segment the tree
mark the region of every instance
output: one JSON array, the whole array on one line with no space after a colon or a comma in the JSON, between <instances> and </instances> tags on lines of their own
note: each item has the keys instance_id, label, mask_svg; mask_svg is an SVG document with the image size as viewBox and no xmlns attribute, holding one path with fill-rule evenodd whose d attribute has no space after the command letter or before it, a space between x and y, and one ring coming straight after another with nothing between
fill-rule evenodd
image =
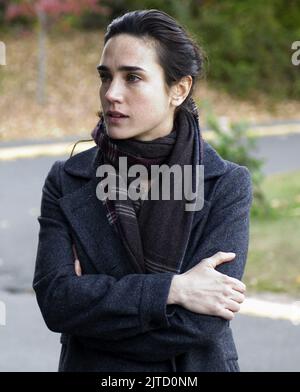
<instances>
[{"instance_id":1,"label":"tree","mask_svg":"<svg viewBox=\"0 0 300 392\"><path fill-rule=\"evenodd\" d=\"M74 15L78 16L87 11L97 13L103 15L108 15L111 13L111 9L107 6L101 5L99 0L21 0L8 3L5 13L5 20L9 21L19 17L25 17L34 20L37 29L38 39L38 70L37 93L37 102L42 105L46 103L46 95L45 91L46 81L46 42L47 34L52 25L61 17L67 15Z\"/></svg>"}]
</instances>

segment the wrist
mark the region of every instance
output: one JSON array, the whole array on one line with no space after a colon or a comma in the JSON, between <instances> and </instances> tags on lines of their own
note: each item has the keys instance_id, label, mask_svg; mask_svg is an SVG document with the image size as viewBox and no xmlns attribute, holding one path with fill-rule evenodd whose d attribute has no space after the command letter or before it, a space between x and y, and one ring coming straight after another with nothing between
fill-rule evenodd
<instances>
[{"instance_id":1,"label":"wrist","mask_svg":"<svg viewBox=\"0 0 300 392\"><path fill-rule=\"evenodd\" d=\"M182 283L181 285L182 278L180 274L177 274L173 276L171 283L168 297L167 302L168 305L175 304L181 305L183 303L182 298Z\"/></svg>"}]
</instances>

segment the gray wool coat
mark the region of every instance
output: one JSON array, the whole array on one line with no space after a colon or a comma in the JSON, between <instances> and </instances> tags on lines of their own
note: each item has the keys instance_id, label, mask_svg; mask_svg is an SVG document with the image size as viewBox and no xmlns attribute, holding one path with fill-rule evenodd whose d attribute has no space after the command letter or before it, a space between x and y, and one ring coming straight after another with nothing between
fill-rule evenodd
<instances>
[{"instance_id":1,"label":"gray wool coat","mask_svg":"<svg viewBox=\"0 0 300 392\"><path fill-rule=\"evenodd\" d=\"M219 317L194 313L178 305L166 305L173 273L139 274L135 273L129 261L122 243L107 220L105 208L96 195L97 179L94 173L99 164L99 149L95 146L64 161L56 161L48 173L43 189L39 221L40 229L33 285L42 315L49 329L61 334L61 351L58 371L70 371L189 372L239 372L238 357L229 321ZM208 143L204 141L204 152L205 200L203 208L195 213L192 229L181 272L185 271L218 251L235 252L236 258L217 267L218 271L241 280L243 274L248 251L249 213L252 200L252 186L250 173L247 168L222 159ZM76 247L83 274L79 277L75 274L72 244Z\"/></svg>"}]
</instances>

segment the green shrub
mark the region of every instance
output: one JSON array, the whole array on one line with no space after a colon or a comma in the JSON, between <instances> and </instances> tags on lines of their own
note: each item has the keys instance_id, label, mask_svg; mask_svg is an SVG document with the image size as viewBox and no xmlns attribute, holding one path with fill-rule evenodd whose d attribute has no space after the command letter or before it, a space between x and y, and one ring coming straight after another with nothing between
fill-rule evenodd
<instances>
[{"instance_id":1,"label":"green shrub","mask_svg":"<svg viewBox=\"0 0 300 392\"><path fill-rule=\"evenodd\" d=\"M247 135L247 131L249 127L246 122L229 122L227 127L222 126L221 122L213 113L208 102L202 104L205 108L207 125L211 132L213 137L210 143L222 157L224 159L231 161L248 168L251 174L253 186L253 202L251 212L252 216L267 216L270 212L269 204L262 189L262 184L264 177L262 170L264 160L255 158L253 154L256 147L256 139Z\"/></svg>"},{"instance_id":2,"label":"green shrub","mask_svg":"<svg viewBox=\"0 0 300 392\"><path fill-rule=\"evenodd\" d=\"M282 99L288 97L296 99L300 99L300 88L299 67L294 66L291 62L292 51L291 46L292 42L300 39L300 5L296 1L270 0L263 1L257 0L245 0L241 2L233 0L204 2L202 6L198 6L198 13L194 16L191 26L206 47L210 61L210 65L208 74L209 80L214 82L216 86L223 89L232 94L245 98L256 98L257 91L267 94L275 99Z\"/></svg>"}]
</instances>

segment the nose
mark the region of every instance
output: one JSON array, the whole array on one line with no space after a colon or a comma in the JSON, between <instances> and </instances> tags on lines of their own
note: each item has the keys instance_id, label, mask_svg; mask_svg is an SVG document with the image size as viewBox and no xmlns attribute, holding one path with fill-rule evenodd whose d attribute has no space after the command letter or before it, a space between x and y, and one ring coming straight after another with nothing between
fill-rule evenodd
<instances>
[{"instance_id":1,"label":"nose","mask_svg":"<svg viewBox=\"0 0 300 392\"><path fill-rule=\"evenodd\" d=\"M122 87L120 81L119 81L116 80L111 82L105 94L105 98L110 102L116 102L114 101L122 102L123 98L123 94Z\"/></svg>"}]
</instances>

